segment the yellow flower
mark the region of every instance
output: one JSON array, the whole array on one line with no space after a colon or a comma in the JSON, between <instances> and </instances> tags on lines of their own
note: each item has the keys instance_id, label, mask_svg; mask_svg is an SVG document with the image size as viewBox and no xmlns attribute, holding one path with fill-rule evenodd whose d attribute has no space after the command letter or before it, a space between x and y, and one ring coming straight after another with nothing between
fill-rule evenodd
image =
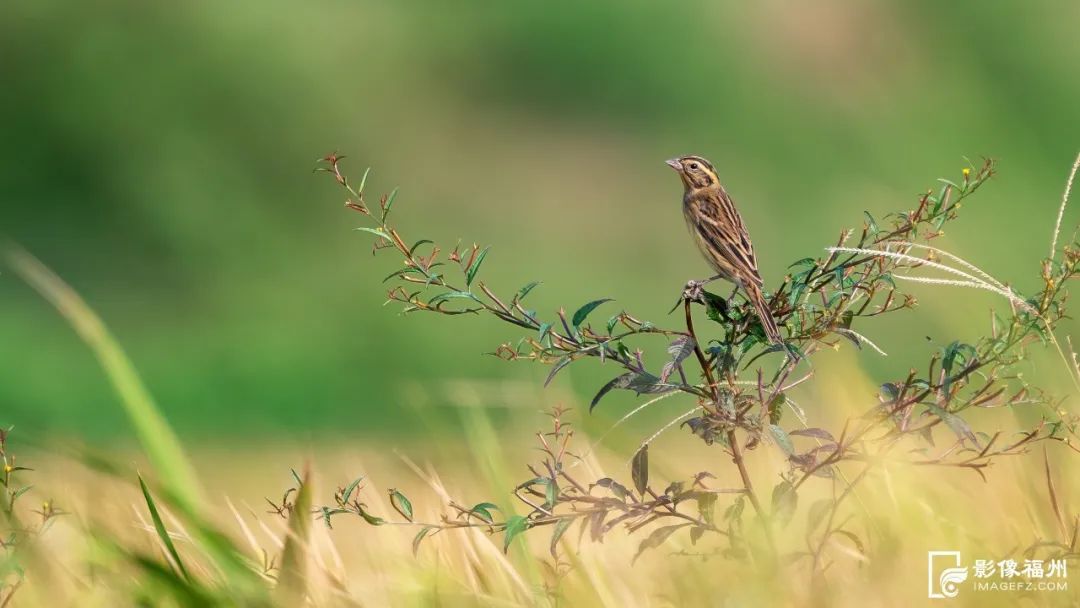
<instances>
[{"instance_id":1,"label":"yellow flower","mask_svg":"<svg viewBox=\"0 0 1080 608\"><path fill-rule=\"evenodd\" d=\"M965 179L969 177L971 172L970 168L964 168L962 171L963 176Z\"/></svg>"},{"instance_id":2,"label":"yellow flower","mask_svg":"<svg viewBox=\"0 0 1080 608\"><path fill-rule=\"evenodd\" d=\"M4 472L6 473L10 473L14 470L12 466L10 465L5 465L4 468Z\"/></svg>"}]
</instances>

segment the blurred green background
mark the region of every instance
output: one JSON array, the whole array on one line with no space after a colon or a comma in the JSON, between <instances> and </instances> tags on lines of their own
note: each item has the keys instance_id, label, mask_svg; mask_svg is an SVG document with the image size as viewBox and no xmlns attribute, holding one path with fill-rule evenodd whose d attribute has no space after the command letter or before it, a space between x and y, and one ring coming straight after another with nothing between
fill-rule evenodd
<instances>
[{"instance_id":1,"label":"blurred green background","mask_svg":"<svg viewBox=\"0 0 1080 608\"><path fill-rule=\"evenodd\" d=\"M399 317L378 282L399 262L370 255L370 241L330 180L311 172L317 158L337 149L355 178L372 165L371 192L402 188L395 210L408 238L493 245L484 269L488 284L505 293L532 279L545 281L532 302L544 315L606 295L640 316L661 322L682 283L708 272L684 232L678 182L662 160L691 152L712 158L742 210L755 240L767 285L779 280L792 260L819 253L844 227L860 225L864 208L878 215L907 207L940 176L958 177L966 157L998 157L1002 174L979 195L942 243L1022 289L1034 286L1066 175L1080 144L1080 3L1038 2L685 2L406 3L261 1L164 3L107 0L91 3L9 0L0 8L1 232L32 251L80 291L114 329L173 423L185 438L323 436L411 430L419 420L454 419L442 383L461 378L515 382L532 388L494 405L538 409L538 403L587 397L613 372L594 362L574 367L542 393L543 368L481 356L518 333L483 318ZM9 273L0 276L0 421L36 431L107 441L129 434L113 395L88 351L52 309ZM931 348L981 331L990 299L964 292L915 289L924 305L918 312L863 330L891 353L888 359L860 353L873 375L902 375Z\"/></svg>"}]
</instances>

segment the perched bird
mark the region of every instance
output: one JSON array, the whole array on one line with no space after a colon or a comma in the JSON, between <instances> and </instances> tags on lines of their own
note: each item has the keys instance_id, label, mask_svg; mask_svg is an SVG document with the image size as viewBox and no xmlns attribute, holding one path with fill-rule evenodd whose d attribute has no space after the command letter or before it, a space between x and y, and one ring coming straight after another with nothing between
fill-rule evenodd
<instances>
[{"instance_id":1,"label":"perched bird","mask_svg":"<svg viewBox=\"0 0 1080 608\"><path fill-rule=\"evenodd\" d=\"M718 274L708 281L721 278L735 283L738 288L742 288L755 309L770 343L783 344L782 337L762 292L762 284L753 247L743 221L730 197L721 185L718 177L710 162L700 156L685 156L666 161L679 175L684 185L683 212L690 232L707 261Z\"/></svg>"}]
</instances>

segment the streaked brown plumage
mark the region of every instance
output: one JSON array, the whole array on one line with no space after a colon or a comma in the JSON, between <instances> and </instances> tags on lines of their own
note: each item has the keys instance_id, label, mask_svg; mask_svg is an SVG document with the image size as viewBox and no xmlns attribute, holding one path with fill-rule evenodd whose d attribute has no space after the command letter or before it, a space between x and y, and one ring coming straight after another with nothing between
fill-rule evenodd
<instances>
[{"instance_id":1,"label":"streaked brown plumage","mask_svg":"<svg viewBox=\"0 0 1080 608\"><path fill-rule=\"evenodd\" d=\"M782 343L782 337L761 290L763 282L759 273L754 249L742 219L729 195L723 188L711 163L701 156L683 156L666 162L678 172L684 185L683 212L690 232L705 258L717 273L717 277L731 281L744 290L756 310L769 341L776 344Z\"/></svg>"}]
</instances>

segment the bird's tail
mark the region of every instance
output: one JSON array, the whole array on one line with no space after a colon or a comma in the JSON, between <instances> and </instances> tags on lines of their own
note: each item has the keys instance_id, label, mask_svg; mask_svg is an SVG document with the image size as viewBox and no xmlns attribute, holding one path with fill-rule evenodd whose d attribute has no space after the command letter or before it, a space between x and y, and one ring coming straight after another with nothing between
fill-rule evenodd
<instances>
[{"instance_id":1,"label":"bird's tail","mask_svg":"<svg viewBox=\"0 0 1080 608\"><path fill-rule=\"evenodd\" d=\"M769 306L759 286L751 283L745 286L745 290L756 311L769 342L773 344L783 344L783 339L779 329L773 317Z\"/></svg>"}]
</instances>

